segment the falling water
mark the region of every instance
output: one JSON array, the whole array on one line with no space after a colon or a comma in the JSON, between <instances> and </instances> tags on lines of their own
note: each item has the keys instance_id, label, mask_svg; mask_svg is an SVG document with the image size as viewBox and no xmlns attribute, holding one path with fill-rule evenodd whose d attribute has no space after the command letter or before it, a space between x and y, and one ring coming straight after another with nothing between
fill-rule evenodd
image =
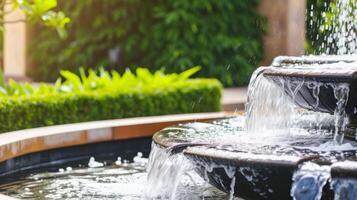
<instances>
[{"instance_id":1,"label":"falling water","mask_svg":"<svg viewBox=\"0 0 357 200\"><path fill-rule=\"evenodd\" d=\"M193 166L189 160L181 153L173 154L166 149L161 148L158 144L153 143L151 152L149 157L149 161L147 169L148 173L147 180L147 187L145 193L145 198L152 199L169 199L171 200L176 199L176 192L179 186L184 175L186 175L193 171ZM202 165L205 169L206 174L204 178L208 182L208 173L213 171L213 169L218 168L223 168L226 174L231 181L230 188L226 188L229 192L228 196L228 200L233 200L234 196L234 190L236 182L236 178L235 175L237 171L235 167L223 165L212 163L203 163L202 161ZM221 180L221 178L216 176L217 180Z\"/></svg>"},{"instance_id":2,"label":"falling water","mask_svg":"<svg viewBox=\"0 0 357 200\"><path fill-rule=\"evenodd\" d=\"M308 128L317 133L331 121L327 118L334 118L334 139L335 143L342 144L344 139L344 132L348 123L348 118L345 111L350 91L350 85L346 83L328 83L302 79L300 80L291 80L281 76L266 77L265 74L271 72L288 74L292 73L307 74L311 73L326 74L327 77L330 74L348 74L356 71L356 58L350 56L343 59L352 59L348 61L328 64L303 64L314 58L305 58L308 60L296 64L274 63L272 67L261 67L253 74L248 89L248 100L246 106L246 130L251 133L258 133L262 134L266 130L273 130L287 133L288 134L294 129ZM308 87L312 92L310 101L311 107L316 109L323 102L320 98L327 98L323 96L320 97L320 89L331 90L335 98L336 105L333 115L309 111L293 105L300 102L296 98L303 93ZM309 121L305 116L309 116ZM280 61L280 58L275 59ZM329 113L329 110L324 111Z\"/></svg>"},{"instance_id":3,"label":"falling water","mask_svg":"<svg viewBox=\"0 0 357 200\"><path fill-rule=\"evenodd\" d=\"M167 149L164 149L154 143L153 142L151 152L149 157L149 161L147 169L148 173L147 182L147 188L145 194L146 198L156 198L158 197L164 199L168 198L172 200L175 198L176 190L180 183L182 176L188 171L192 168L191 163L180 153L172 155Z\"/></svg>"},{"instance_id":4,"label":"falling water","mask_svg":"<svg viewBox=\"0 0 357 200\"><path fill-rule=\"evenodd\" d=\"M260 133L264 130L270 129L277 128L283 129L289 127L292 121L292 114L294 110L294 106L289 100L287 95L276 85L269 81L263 76L263 72L264 68L260 68L254 72L249 85L248 90L248 98L246 106L246 128L248 132L253 133Z\"/></svg>"},{"instance_id":5,"label":"falling water","mask_svg":"<svg viewBox=\"0 0 357 200\"><path fill-rule=\"evenodd\" d=\"M314 12L314 8L312 4L311 13L307 13L313 18L317 18L314 14L322 15L323 18L322 21L310 21L309 25L310 25L312 29L317 26L319 30L317 31L321 34L317 34L316 41L323 40L321 44L318 48L316 53L333 54L343 55L346 54L357 54L357 33L356 29L357 19L357 1L353 0L338 0L336 1L331 1L329 4L324 2L324 6L326 11L321 13ZM315 41L311 41L314 43Z\"/></svg>"},{"instance_id":6,"label":"falling water","mask_svg":"<svg viewBox=\"0 0 357 200\"><path fill-rule=\"evenodd\" d=\"M334 142L339 143L337 144L342 144L344 139L344 132L346 128L348 121L345 110L348 98L349 92L349 85L347 84L340 84L336 85L333 85L334 91L334 95L337 100L336 107L334 114L335 121L335 125Z\"/></svg>"}]
</instances>

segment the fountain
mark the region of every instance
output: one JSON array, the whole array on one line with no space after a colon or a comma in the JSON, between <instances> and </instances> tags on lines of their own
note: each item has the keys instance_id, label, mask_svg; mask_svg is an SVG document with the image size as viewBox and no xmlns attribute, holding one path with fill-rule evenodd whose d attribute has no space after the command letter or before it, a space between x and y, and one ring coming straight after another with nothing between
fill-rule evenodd
<instances>
[{"instance_id":1,"label":"fountain","mask_svg":"<svg viewBox=\"0 0 357 200\"><path fill-rule=\"evenodd\" d=\"M148 181L156 186L150 188L150 197L163 193L172 200L175 196L175 188L167 188L167 182L174 182L177 186L181 175L188 169L193 169L205 180L217 188L228 193L230 200L236 196L248 199L276 199L317 200L321 199L352 200L357 198L357 48L354 1L340 0L336 2L338 12L332 20L331 28L324 25L323 29L331 29L331 35L325 36L326 44L320 49L327 49L327 53L333 52L340 55L327 55L294 57L282 56L275 58L271 66L258 68L253 74L248 89L248 100L246 106L246 113L233 118L223 119L205 123L196 123L182 124L164 129L154 135L149 167Z\"/></svg>"},{"instance_id":2,"label":"fountain","mask_svg":"<svg viewBox=\"0 0 357 200\"><path fill-rule=\"evenodd\" d=\"M199 175L216 187L233 195L249 199L288 199L292 197L296 199L324 199L340 195L350 196L355 194L356 189L352 186L357 183L356 175L357 163L357 144L355 137L356 129L354 125L357 103L355 94L356 88L357 56L339 56L334 57L309 56L307 57L277 57L271 67L262 67L257 70L251 81L249 91L246 116L242 115L238 117L214 121L210 123L192 123L166 128L154 135L154 144L150 159L152 163L149 169L149 180L161 183L160 176L150 176L156 171L158 165L170 168L171 172L170 181L175 173L173 168L180 168L175 171L182 174L182 167L189 162ZM174 165L165 165L165 161L156 151L166 151L166 161L170 155L176 157L185 157L186 161L176 161ZM335 70L335 66L340 66L339 70ZM173 194L174 188L168 193ZM346 138L343 133L348 133Z\"/></svg>"}]
</instances>

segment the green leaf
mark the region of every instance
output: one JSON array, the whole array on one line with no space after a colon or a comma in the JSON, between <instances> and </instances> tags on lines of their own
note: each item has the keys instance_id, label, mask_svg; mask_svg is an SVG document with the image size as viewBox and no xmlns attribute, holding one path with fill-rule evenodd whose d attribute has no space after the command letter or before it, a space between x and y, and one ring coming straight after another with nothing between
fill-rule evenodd
<instances>
[{"instance_id":1,"label":"green leaf","mask_svg":"<svg viewBox=\"0 0 357 200\"><path fill-rule=\"evenodd\" d=\"M71 72L66 70L64 70L60 71L60 73L63 78L65 78L63 85L67 86L65 89L66 92L68 89L67 87L70 87L72 92L79 92L83 91L83 86L79 76L74 73Z\"/></svg>"},{"instance_id":2,"label":"green leaf","mask_svg":"<svg viewBox=\"0 0 357 200\"><path fill-rule=\"evenodd\" d=\"M183 72L179 74L178 79L178 80L182 81L186 80L194 74L198 72L201 68L200 66L195 66L197 67L194 67Z\"/></svg>"}]
</instances>

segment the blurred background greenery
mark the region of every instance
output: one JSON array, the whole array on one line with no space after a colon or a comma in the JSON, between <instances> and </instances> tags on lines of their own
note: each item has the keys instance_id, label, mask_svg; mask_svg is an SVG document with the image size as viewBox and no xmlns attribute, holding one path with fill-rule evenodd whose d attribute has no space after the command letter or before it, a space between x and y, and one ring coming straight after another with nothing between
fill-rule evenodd
<instances>
[{"instance_id":1,"label":"blurred background greenery","mask_svg":"<svg viewBox=\"0 0 357 200\"><path fill-rule=\"evenodd\" d=\"M145 0L95 0L77 1L59 0L59 9L64 11L72 20L68 27L68 39L60 40L54 30L44 29L40 24L34 28L35 32L29 51L35 68L31 71L30 78L37 80L54 81L60 69L67 69L78 72L79 67L104 67L121 71L127 67L134 68L138 66L149 67L152 71L163 68L168 72L178 72L198 65L203 68L196 76L217 78L226 86L238 86L247 84L252 73L261 59L263 54L262 41L265 20L256 13L259 0L223 0L219 1L213 0Z\"/></svg>"},{"instance_id":2,"label":"blurred background greenery","mask_svg":"<svg viewBox=\"0 0 357 200\"><path fill-rule=\"evenodd\" d=\"M42 22L32 26L32 37L28 52L32 68L28 72L31 79L35 81L54 81L58 76L60 70L70 70L78 73L80 67L97 69L103 67L109 70L115 69L122 73L127 67L133 69L139 66L149 67L151 71L164 68L166 72L179 72L194 66L202 66L201 70L196 76L217 78L227 87L247 85L251 74L260 63L263 56L263 38L267 25L266 20L258 14L258 7L260 0L223 0L219 1L209 0L182 0L178 1L172 0L97 0L75 1L58 0L59 5L55 8L64 12L72 21L67 25L68 37L60 39L56 30L45 28ZM305 50L307 54L325 52L326 48L321 48L330 30L320 28L321 26L330 24L336 13L331 12L331 8L335 6L337 0L307 0L306 23L306 35ZM0 45L3 46L3 37L0 35ZM0 59L2 60L2 48L0 48ZM325 12L326 16L321 15ZM348 0L353 2L357 0Z\"/></svg>"}]
</instances>

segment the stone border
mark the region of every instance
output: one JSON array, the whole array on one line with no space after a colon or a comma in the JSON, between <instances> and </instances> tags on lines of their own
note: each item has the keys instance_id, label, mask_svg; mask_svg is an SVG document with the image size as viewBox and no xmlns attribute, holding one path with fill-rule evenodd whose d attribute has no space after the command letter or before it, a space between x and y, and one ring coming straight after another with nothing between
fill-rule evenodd
<instances>
[{"instance_id":1,"label":"stone border","mask_svg":"<svg viewBox=\"0 0 357 200\"><path fill-rule=\"evenodd\" d=\"M219 112L213 113L204 113L188 114L168 115L147 117L143 117L120 119L97 121L53 126L22 130L0 134L0 162L28 154L53 149L102 142L148 137L152 136L156 132L168 126L171 126L176 124L197 121L204 121L231 116L235 115L233 113ZM15 199L0 194L0 199Z\"/></svg>"}]
</instances>

